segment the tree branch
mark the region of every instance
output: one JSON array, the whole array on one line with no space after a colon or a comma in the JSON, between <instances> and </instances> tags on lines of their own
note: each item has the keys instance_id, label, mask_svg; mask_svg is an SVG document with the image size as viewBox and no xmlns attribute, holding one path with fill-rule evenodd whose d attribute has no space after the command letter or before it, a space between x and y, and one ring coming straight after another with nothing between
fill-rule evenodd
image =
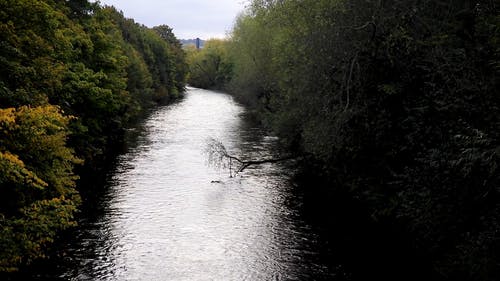
<instances>
[{"instance_id":1,"label":"tree branch","mask_svg":"<svg viewBox=\"0 0 500 281\"><path fill-rule=\"evenodd\" d=\"M357 61L358 54L357 52L351 62L349 74L347 82L346 93L346 104L344 110L346 112L350 104L350 83L352 79L352 77L354 66Z\"/></svg>"},{"instance_id":2,"label":"tree branch","mask_svg":"<svg viewBox=\"0 0 500 281\"><path fill-rule=\"evenodd\" d=\"M230 168L230 174L232 177L232 165L233 161L238 162L239 166L235 174L242 172L250 166L255 165L259 165L269 163L275 163L289 160L296 159L296 157L291 155L278 158L270 158L254 160L244 160L236 156L229 154L226 149L224 145L219 141L215 139L210 138L207 143L206 149L204 153L208 155L208 164L218 168Z\"/></svg>"}]
</instances>

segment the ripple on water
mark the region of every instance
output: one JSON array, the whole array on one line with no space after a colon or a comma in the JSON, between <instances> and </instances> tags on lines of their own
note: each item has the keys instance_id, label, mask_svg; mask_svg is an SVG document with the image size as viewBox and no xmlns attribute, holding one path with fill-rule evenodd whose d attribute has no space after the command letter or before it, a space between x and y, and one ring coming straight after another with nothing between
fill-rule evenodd
<instances>
[{"instance_id":1,"label":"ripple on water","mask_svg":"<svg viewBox=\"0 0 500 281\"><path fill-rule=\"evenodd\" d=\"M272 155L276 137L264 135L260 128L253 126L242 119L244 109L225 94L190 88L182 101L155 112L141 127L143 128L127 153L120 157L107 185L107 198L100 216L82 219L77 247L69 255L76 265L62 275L72 280L299 280L325 270L323 265L314 263L319 251L316 238L309 226L300 219L287 177L282 167L276 164L268 164L257 167L250 167L238 177L230 178L227 171L218 171L207 167L203 153L204 145L209 137L220 138L230 152L246 157L264 157Z\"/></svg>"}]
</instances>

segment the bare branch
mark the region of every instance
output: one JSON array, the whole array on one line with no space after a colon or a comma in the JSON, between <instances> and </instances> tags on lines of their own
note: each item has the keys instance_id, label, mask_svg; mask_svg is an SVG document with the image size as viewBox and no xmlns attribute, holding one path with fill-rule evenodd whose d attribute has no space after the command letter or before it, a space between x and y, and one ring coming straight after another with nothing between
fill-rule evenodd
<instances>
[{"instance_id":1,"label":"bare branch","mask_svg":"<svg viewBox=\"0 0 500 281\"><path fill-rule=\"evenodd\" d=\"M235 163L237 167L235 175L243 171L247 168L252 165L259 165L267 163L275 163L283 161L295 159L296 157L292 156L288 156L277 158L270 158L255 160L244 160L228 153L224 145L220 141L213 138L209 138L205 149L205 153L207 156L208 164L216 168L223 168L221 169L229 168L230 172L230 176L232 177L232 164Z\"/></svg>"}]
</instances>

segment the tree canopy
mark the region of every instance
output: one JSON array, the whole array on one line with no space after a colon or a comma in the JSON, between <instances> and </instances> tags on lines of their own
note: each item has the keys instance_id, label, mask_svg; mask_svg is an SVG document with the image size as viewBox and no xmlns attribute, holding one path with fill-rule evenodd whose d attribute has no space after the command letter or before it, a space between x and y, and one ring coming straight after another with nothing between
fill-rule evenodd
<instances>
[{"instance_id":1,"label":"tree canopy","mask_svg":"<svg viewBox=\"0 0 500 281\"><path fill-rule=\"evenodd\" d=\"M229 56L228 43L230 42L219 39L212 39L206 41L202 49L198 49L194 46L190 45L186 47L187 61L189 68L189 77L188 81L192 86L204 88L217 89L223 89L230 79L232 75L232 62Z\"/></svg>"}]
</instances>

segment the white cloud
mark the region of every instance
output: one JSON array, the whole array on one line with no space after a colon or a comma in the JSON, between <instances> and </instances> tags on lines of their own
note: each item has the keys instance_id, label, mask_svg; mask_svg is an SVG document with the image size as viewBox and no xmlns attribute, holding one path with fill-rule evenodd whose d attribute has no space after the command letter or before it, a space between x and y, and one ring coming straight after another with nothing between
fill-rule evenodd
<instances>
[{"instance_id":1,"label":"white cloud","mask_svg":"<svg viewBox=\"0 0 500 281\"><path fill-rule=\"evenodd\" d=\"M205 39L216 37L219 38L224 37L227 32L231 30L236 15L244 9L247 0L142 0L100 0L101 4L115 6L118 10L122 10L125 16L133 19L137 22L150 27L166 24L173 28L174 32L178 38L186 39L199 37Z\"/></svg>"}]
</instances>

